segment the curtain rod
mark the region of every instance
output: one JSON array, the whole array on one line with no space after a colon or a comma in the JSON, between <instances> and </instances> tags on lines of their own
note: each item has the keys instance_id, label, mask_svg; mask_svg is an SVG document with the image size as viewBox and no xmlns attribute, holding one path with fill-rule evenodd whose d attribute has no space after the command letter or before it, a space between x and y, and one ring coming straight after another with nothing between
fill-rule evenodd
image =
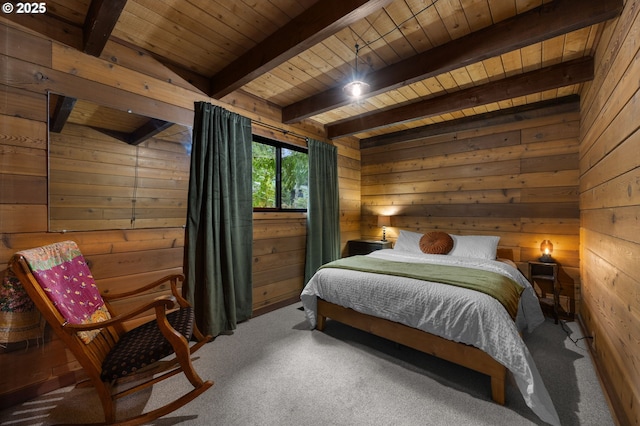
<instances>
[{"instance_id":1,"label":"curtain rod","mask_svg":"<svg viewBox=\"0 0 640 426\"><path fill-rule=\"evenodd\" d=\"M280 128L276 126L264 123L259 121L251 120L253 124L254 124L268 128L282 133L285 135L289 135L305 140L305 142L309 142L309 137L302 135L296 133L285 129Z\"/></svg>"}]
</instances>

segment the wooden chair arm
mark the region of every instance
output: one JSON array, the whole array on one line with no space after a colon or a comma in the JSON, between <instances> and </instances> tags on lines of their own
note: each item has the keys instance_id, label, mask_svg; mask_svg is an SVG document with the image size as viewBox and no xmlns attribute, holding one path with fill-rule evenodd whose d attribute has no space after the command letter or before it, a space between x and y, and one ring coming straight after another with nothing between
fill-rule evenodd
<instances>
[{"instance_id":1,"label":"wooden chair arm","mask_svg":"<svg viewBox=\"0 0 640 426\"><path fill-rule=\"evenodd\" d=\"M166 321L166 310L174 307L177 302L176 298L171 295L164 295L157 297L152 301L144 305L129 312L113 317L109 320L87 324L76 324L66 323L62 325L63 329L68 332L72 333L103 328L120 324L150 309L155 309L158 317L164 317Z\"/></svg>"},{"instance_id":2,"label":"wooden chair arm","mask_svg":"<svg viewBox=\"0 0 640 426\"><path fill-rule=\"evenodd\" d=\"M172 291L172 293L177 292L177 281L184 282L184 275L180 274L171 274L173 275L168 275L153 282L145 285L141 287L122 293L112 294L105 292L101 293L102 297L106 300L110 301L122 298L128 297L139 294L154 288L166 282L170 282Z\"/></svg>"},{"instance_id":3,"label":"wooden chair arm","mask_svg":"<svg viewBox=\"0 0 640 426\"><path fill-rule=\"evenodd\" d=\"M177 287L177 283L178 279L183 284L185 279L184 275L181 274L176 276L178 278L176 279L172 279L170 282L171 287L171 291L173 295L176 299L181 308L184 308L190 306L190 303L184 298L180 292L179 293Z\"/></svg>"}]
</instances>

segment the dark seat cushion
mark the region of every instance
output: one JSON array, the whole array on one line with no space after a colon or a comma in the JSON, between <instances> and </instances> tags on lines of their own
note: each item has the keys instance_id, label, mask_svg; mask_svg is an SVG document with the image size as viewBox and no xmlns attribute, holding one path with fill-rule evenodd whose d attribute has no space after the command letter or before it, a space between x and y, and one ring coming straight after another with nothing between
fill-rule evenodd
<instances>
[{"instance_id":1,"label":"dark seat cushion","mask_svg":"<svg viewBox=\"0 0 640 426\"><path fill-rule=\"evenodd\" d=\"M129 331L121 338L103 361L101 377L103 381L111 381L130 374L167 356L174 352L172 347L162 334L155 319ZM193 330L194 315L192 307L186 307L173 312L167 315L167 319L174 329L180 333L189 341Z\"/></svg>"}]
</instances>

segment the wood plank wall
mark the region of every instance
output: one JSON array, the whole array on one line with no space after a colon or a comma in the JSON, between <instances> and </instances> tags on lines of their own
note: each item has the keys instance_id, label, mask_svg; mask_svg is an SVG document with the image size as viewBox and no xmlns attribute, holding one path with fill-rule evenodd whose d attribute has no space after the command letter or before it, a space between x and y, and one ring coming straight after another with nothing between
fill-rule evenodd
<instances>
[{"instance_id":1,"label":"wood plank wall","mask_svg":"<svg viewBox=\"0 0 640 426\"><path fill-rule=\"evenodd\" d=\"M575 111L536 117L535 110L526 121L521 114L516 114L511 122L488 126L480 122L471 130L455 130L459 125L454 121L439 134L397 142L389 139L382 143L363 141L362 157L362 233L365 238L381 239L381 229L377 227L377 215L392 215L391 227L387 229L387 238L394 241L400 229L426 233L435 229L462 235L500 235L500 248L511 251L522 272L528 273L527 261L540 257L541 240L550 239L554 245L553 257L561 264L561 301L564 311L572 314L579 299L579 229L577 188L578 182L578 146L579 116L576 99Z\"/></svg>"},{"instance_id":2,"label":"wood plank wall","mask_svg":"<svg viewBox=\"0 0 640 426\"><path fill-rule=\"evenodd\" d=\"M361 154L359 144L359 140L355 138L343 138L334 140L334 144L338 147L338 173L340 189L339 193L340 201L340 211L341 241L342 255L347 256L347 246L348 240L357 239L361 238Z\"/></svg>"},{"instance_id":3,"label":"wood plank wall","mask_svg":"<svg viewBox=\"0 0 640 426\"><path fill-rule=\"evenodd\" d=\"M252 118L255 132L287 140L283 133L267 130L260 123L326 141L324 130L306 122L296 127L281 125L279 109L237 92L220 102L208 98L184 80L146 55L115 43L108 44L101 58L94 58L36 35L0 18L0 33L5 38L0 45L0 144L0 264L4 266L15 251L67 239L76 240L90 263L101 290L124 290L133 282L147 281L169 273L182 272L184 233L183 227L67 232L48 232L47 169L47 90L122 110L131 109L140 114L188 126L193 123L193 105L197 100L210 102ZM297 300L303 285L303 259L306 234L304 215L271 215L265 214L254 215L254 315ZM74 381L79 366L56 338L43 346L0 354L0 370L4 373L0 384L0 405L5 406ZM341 195L343 242L359 236L359 154L356 142L350 139L333 142L338 146ZM0 265L1 276L6 268Z\"/></svg>"},{"instance_id":4,"label":"wood plank wall","mask_svg":"<svg viewBox=\"0 0 640 426\"><path fill-rule=\"evenodd\" d=\"M596 50L595 78L586 88L582 101L580 160L581 259L583 301L580 315L593 338L596 360L622 425L640 425L640 265L637 261L640 257L640 47L640 10L637 3L627 0L621 17L607 24Z\"/></svg>"}]
</instances>

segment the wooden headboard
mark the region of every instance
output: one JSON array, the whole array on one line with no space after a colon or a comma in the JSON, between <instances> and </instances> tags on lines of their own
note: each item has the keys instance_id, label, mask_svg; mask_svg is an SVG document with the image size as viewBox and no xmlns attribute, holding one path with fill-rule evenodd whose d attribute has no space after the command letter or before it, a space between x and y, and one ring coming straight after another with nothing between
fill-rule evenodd
<instances>
[{"instance_id":1,"label":"wooden headboard","mask_svg":"<svg viewBox=\"0 0 640 426\"><path fill-rule=\"evenodd\" d=\"M512 261L516 261L514 259L513 249L507 248L498 248L497 251L497 257L500 258L507 259Z\"/></svg>"}]
</instances>

